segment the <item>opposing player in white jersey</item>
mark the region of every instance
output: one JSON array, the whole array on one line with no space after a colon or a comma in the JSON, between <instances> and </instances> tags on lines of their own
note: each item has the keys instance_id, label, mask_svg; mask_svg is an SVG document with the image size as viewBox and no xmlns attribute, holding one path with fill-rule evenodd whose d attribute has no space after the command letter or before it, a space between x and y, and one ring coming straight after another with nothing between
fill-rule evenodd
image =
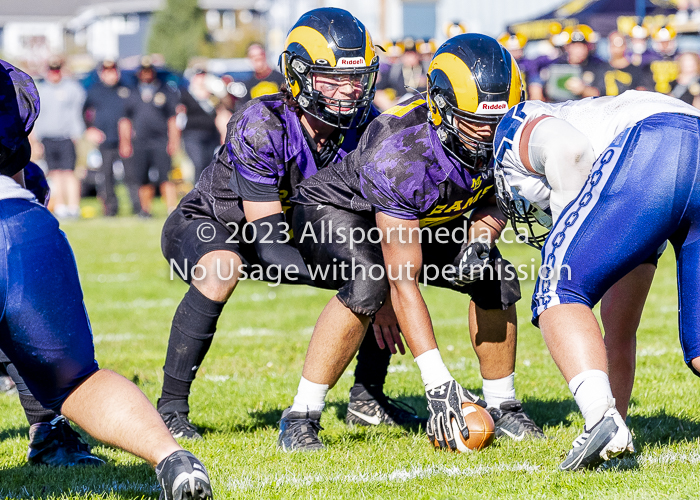
<instances>
[{"instance_id":1,"label":"opposing player in white jersey","mask_svg":"<svg viewBox=\"0 0 700 500\"><path fill-rule=\"evenodd\" d=\"M661 94L629 91L621 95L555 104L526 102L511 109L498 126L495 141L498 197L512 221L537 221L544 225L555 221L542 250L542 267L532 300L533 323L539 326L556 364L564 376L585 419L584 430L559 468L566 470L593 467L621 453L634 450L630 433L615 406L608 374L608 357L597 321L591 310L609 289L614 303L616 289L630 289L635 280L647 287L631 303L619 302L629 315L641 310L651 278L640 264L651 261L668 238L674 245L678 261L680 301L680 335L685 361L694 373L700 376L700 282L696 273L700 260L700 248L696 234L700 229L700 193L695 187L700 167L700 110Z\"/></svg>"}]
</instances>

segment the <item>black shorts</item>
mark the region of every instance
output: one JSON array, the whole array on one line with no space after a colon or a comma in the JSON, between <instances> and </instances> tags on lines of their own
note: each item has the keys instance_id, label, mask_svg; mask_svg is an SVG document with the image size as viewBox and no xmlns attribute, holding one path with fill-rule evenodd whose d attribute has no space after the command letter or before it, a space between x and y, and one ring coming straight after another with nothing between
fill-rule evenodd
<instances>
[{"instance_id":1,"label":"black shorts","mask_svg":"<svg viewBox=\"0 0 700 500\"><path fill-rule=\"evenodd\" d=\"M163 227L161 239L161 248L164 256L173 272L187 283L191 283L192 275L192 267L197 264L204 255L217 250L225 250L237 254L246 265L258 264L259 262L254 246L243 241L240 233L234 235L231 229L214 219L208 218L186 218L179 206L167 219Z\"/></svg>"},{"instance_id":2,"label":"black shorts","mask_svg":"<svg viewBox=\"0 0 700 500\"><path fill-rule=\"evenodd\" d=\"M71 139L60 139L44 138L42 142L44 149L44 157L49 171L57 170L74 171L77 159L75 145Z\"/></svg>"},{"instance_id":3,"label":"black shorts","mask_svg":"<svg viewBox=\"0 0 700 500\"><path fill-rule=\"evenodd\" d=\"M373 316L385 302L389 286L384 270L383 256L373 214L352 212L326 205L300 205L295 208L293 224L297 248L313 273L316 286L331 289L337 289L340 302L357 314ZM459 233L468 221L464 217L435 228L426 229L422 234L423 267L421 281L434 286L452 289L469 294L476 305L483 309L507 309L521 298L520 289L515 268L503 258L496 247L491 252L491 270L484 273L484 279L477 281L463 289L457 289L443 277L443 267L456 265L467 247L466 238L453 238L453 231ZM347 240L353 230L372 236L351 245ZM448 238L437 238L437 230L444 227L440 234L448 233Z\"/></svg>"},{"instance_id":4,"label":"black shorts","mask_svg":"<svg viewBox=\"0 0 700 500\"><path fill-rule=\"evenodd\" d=\"M170 156L167 152L167 141L150 141L141 143L134 141L133 148L133 153L131 158L125 160L125 183L132 185L137 185L141 186L149 184L159 184L168 181L172 165Z\"/></svg>"}]
</instances>

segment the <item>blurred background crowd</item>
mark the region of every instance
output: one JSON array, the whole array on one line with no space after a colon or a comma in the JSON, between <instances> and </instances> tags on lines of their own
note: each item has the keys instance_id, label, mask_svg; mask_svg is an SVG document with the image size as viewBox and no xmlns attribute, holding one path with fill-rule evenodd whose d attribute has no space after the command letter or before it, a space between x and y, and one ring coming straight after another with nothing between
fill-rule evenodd
<instances>
[{"instance_id":1,"label":"blurred background crowd","mask_svg":"<svg viewBox=\"0 0 700 500\"><path fill-rule=\"evenodd\" d=\"M281 30L258 10L209 8L203 0L167 0L154 3L147 30L139 23L140 41L130 48L128 36L115 45L97 30L80 30L75 17L63 22L63 38L59 44L51 43L49 30L43 37L27 25L21 30L0 15L1 56L30 72L37 80L41 98L41 114L32 135L33 158L47 173L52 192L50 208L59 219L132 214L146 218L152 215L154 197L160 196L167 210L175 209L179 197L189 191L224 140L230 115L252 98L277 92L284 81L276 66ZM515 57L524 76L528 98L555 102L592 96L617 95L631 88L666 93L700 108L700 0L541 0L531 20L508 25L504 33L490 32ZM440 24L435 14L423 24L404 17L408 3L404 5L403 31L414 36L387 37L398 29L378 29L374 41L383 48L375 104L382 111L426 88L426 69L437 47L448 38L480 27L467 17ZM402 0L379 0L378 24L384 27L391 4ZM276 0L256 0L257 8L273 9ZM25 33L22 46L12 43L14 32ZM80 204L84 197L97 197L99 204ZM122 15L120 23L137 22L129 15ZM425 0L427 7L451 0ZM420 18L429 14L431 9L413 12ZM342 1L321 4L346 8ZM102 19L92 10L90 19ZM320 2L306 1L312 9ZM619 9L626 1L628 13ZM82 0L65 0L78 5Z\"/></svg>"}]
</instances>

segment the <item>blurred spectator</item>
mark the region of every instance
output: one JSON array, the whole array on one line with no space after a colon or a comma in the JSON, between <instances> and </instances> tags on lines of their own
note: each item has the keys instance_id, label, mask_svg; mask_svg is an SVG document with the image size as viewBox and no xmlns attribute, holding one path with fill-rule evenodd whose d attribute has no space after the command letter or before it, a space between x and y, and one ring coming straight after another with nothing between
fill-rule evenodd
<instances>
[{"instance_id":1,"label":"blurred spectator","mask_svg":"<svg viewBox=\"0 0 700 500\"><path fill-rule=\"evenodd\" d=\"M202 69L195 69L194 74L188 87L181 90L179 111L183 112L186 120L182 134L185 150L195 167L195 173L194 182L197 182L203 169L210 163L214 154L222 143L216 122L217 110L222 106L221 99L227 95L226 87L222 80Z\"/></svg>"},{"instance_id":2,"label":"blurred spectator","mask_svg":"<svg viewBox=\"0 0 700 500\"><path fill-rule=\"evenodd\" d=\"M700 21L700 0L677 0L677 8L678 10L675 17L675 24L680 25L690 22L699 23Z\"/></svg>"},{"instance_id":3,"label":"blurred spectator","mask_svg":"<svg viewBox=\"0 0 700 500\"><path fill-rule=\"evenodd\" d=\"M399 61L390 67L387 72L380 73L378 81L375 102L380 109L384 110L405 98L415 94L415 90L422 91L427 90L427 71L423 65L415 43L412 39L408 38L403 41L404 52Z\"/></svg>"},{"instance_id":4,"label":"blurred spectator","mask_svg":"<svg viewBox=\"0 0 700 500\"><path fill-rule=\"evenodd\" d=\"M43 155L49 171L47 176L51 184L55 215L60 218L66 217L75 218L80 217L80 182L75 175L76 157L75 142L80 139L85 128L82 113L85 93L82 87L74 80L63 76L62 60L58 58L50 59L46 80L37 85L41 100L41 112L34 128L34 134L43 147Z\"/></svg>"},{"instance_id":5,"label":"blurred spectator","mask_svg":"<svg viewBox=\"0 0 700 500\"><path fill-rule=\"evenodd\" d=\"M125 162L125 181L129 189L134 213L144 217L150 217L152 202L155 195L155 184L160 185L160 192L170 213L177 205L176 187L169 179L171 167L171 156L180 148L180 132L176 124L176 108L179 98L177 90L159 80L150 58L144 57L137 73L138 83L137 87L126 100L124 117L119 123L119 150L122 157L129 160Z\"/></svg>"},{"instance_id":6,"label":"blurred spectator","mask_svg":"<svg viewBox=\"0 0 700 500\"><path fill-rule=\"evenodd\" d=\"M566 28L554 38L555 44L563 47L565 53L541 72L542 78L545 83L545 93L547 100L556 102L600 95L598 89L592 86L595 79L595 72L605 63L594 55L594 49L597 39L597 35L588 25L577 25Z\"/></svg>"},{"instance_id":7,"label":"blurred spectator","mask_svg":"<svg viewBox=\"0 0 700 500\"><path fill-rule=\"evenodd\" d=\"M609 61L594 70L595 78L592 86L599 90L600 95L616 96L627 90L633 89L640 90L653 90L654 84L649 66L634 66L628 58L627 39L618 32L613 32L608 36L610 56Z\"/></svg>"},{"instance_id":8,"label":"blurred spectator","mask_svg":"<svg viewBox=\"0 0 700 500\"><path fill-rule=\"evenodd\" d=\"M115 162L120 159L119 152L119 143L118 122L124 115L125 102L132 91L120 81L120 73L115 61L105 60L98 67L99 80L89 87L87 91L87 96L84 106L84 114L87 125L86 136L91 142L98 145L101 161L96 179L98 197L102 200L104 207L104 215L110 217L118 214L118 200L115 193L115 179L113 167Z\"/></svg>"},{"instance_id":9,"label":"blurred spectator","mask_svg":"<svg viewBox=\"0 0 700 500\"><path fill-rule=\"evenodd\" d=\"M630 44L631 52L629 56L629 59L632 64L636 66L649 66L651 62L658 59L656 53L651 50L648 43L649 37L649 31L645 26L637 25L630 30Z\"/></svg>"},{"instance_id":10,"label":"blurred spectator","mask_svg":"<svg viewBox=\"0 0 700 500\"><path fill-rule=\"evenodd\" d=\"M426 72L432 58L436 51L438 47L436 41L433 39L426 41L420 40L416 42L417 49L420 56L421 62L424 67Z\"/></svg>"},{"instance_id":11,"label":"blurred spectator","mask_svg":"<svg viewBox=\"0 0 700 500\"><path fill-rule=\"evenodd\" d=\"M446 25L445 29L445 33L448 39L461 34L467 33L468 30L466 25L458 21L454 21Z\"/></svg>"},{"instance_id":12,"label":"blurred spectator","mask_svg":"<svg viewBox=\"0 0 700 500\"><path fill-rule=\"evenodd\" d=\"M670 83L678 77L678 65L675 58L677 50L676 32L670 25L656 30L652 34L652 47L656 55L656 60L650 63L650 66L655 84L655 91L667 94L671 91Z\"/></svg>"},{"instance_id":13,"label":"blurred spectator","mask_svg":"<svg viewBox=\"0 0 700 500\"><path fill-rule=\"evenodd\" d=\"M670 95L696 107L700 109L700 57L697 53L687 52L681 54L678 58L679 73L676 79L670 83L671 88Z\"/></svg>"},{"instance_id":14,"label":"blurred spectator","mask_svg":"<svg viewBox=\"0 0 700 500\"><path fill-rule=\"evenodd\" d=\"M543 85L544 83L539 75L542 68L549 65L552 61L546 56L541 56L535 59L529 59L524 57L524 49L527 43L527 37L522 34L516 34L504 33L498 39L499 43L505 47L511 54L518 64L527 94L527 98L531 100L544 100Z\"/></svg>"},{"instance_id":15,"label":"blurred spectator","mask_svg":"<svg viewBox=\"0 0 700 500\"><path fill-rule=\"evenodd\" d=\"M268 63L265 49L260 43L253 43L248 47L247 56L250 62L254 72L253 76L247 80L243 82L248 92L238 100L239 106L254 98L277 93L284 82L284 77L280 72L272 68Z\"/></svg>"}]
</instances>

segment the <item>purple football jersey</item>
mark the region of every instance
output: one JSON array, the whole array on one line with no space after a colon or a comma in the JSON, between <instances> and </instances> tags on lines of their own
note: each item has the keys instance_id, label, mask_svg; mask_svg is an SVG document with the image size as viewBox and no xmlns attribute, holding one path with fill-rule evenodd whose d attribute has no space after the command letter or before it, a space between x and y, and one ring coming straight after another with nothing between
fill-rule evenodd
<instances>
[{"instance_id":1,"label":"purple football jersey","mask_svg":"<svg viewBox=\"0 0 700 500\"><path fill-rule=\"evenodd\" d=\"M247 186L257 185L262 193L272 194L272 199L279 199L285 207L289 207L289 198L296 193L298 183L319 171L314 154L299 118L298 112L286 105L281 94L274 94L252 100L232 117L228 124L226 144L220 150L213 161L204 171L194 190L186 196L181 205L186 216L214 218L224 223L243 221L242 200L260 201L266 200L247 197L236 188L244 181ZM338 147L330 160L331 164L339 161L357 146L360 137L366 126L359 128L352 128L337 137ZM370 120L379 114L373 109Z\"/></svg>"},{"instance_id":2,"label":"purple football jersey","mask_svg":"<svg viewBox=\"0 0 700 500\"><path fill-rule=\"evenodd\" d=\"M400 219L419 219L424 226L437 225L453 219L473 209L481 201L489 197L493 191L492 169L482 173L471 172L446 154L435 129L428 121L428 110L424 100L419 97L390 109L370 124L357 149L337 164L303 182L299 187L300 193L292 201L305 204L328 204L351 210L375 210Z\"/></svg>"}]
</instances>

